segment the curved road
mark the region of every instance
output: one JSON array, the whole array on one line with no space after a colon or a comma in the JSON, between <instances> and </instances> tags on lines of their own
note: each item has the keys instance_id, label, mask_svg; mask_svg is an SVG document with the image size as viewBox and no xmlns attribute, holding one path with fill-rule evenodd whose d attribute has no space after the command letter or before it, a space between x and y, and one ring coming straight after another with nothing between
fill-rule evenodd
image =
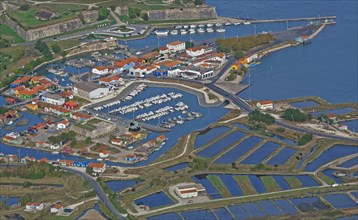
<instances>
[{"instance_id":1,"label":"curved road","mask_svg":"<svg viewBox=\"0 0 358 220\"><path fill-rule=\"evenodd\" d=\"M110 201L105 193L99 184L91 177L87 174L78 170L73 169L68 167L62 167L61 165L61 168L68 171L81 176L82 177L87 180L94 189L96 191L97 195L99 198L106 206L118 219L122 219L124 220L127 218L120 213L118 211L113 205L111 201Z\"/></svg>"}]
</instances>

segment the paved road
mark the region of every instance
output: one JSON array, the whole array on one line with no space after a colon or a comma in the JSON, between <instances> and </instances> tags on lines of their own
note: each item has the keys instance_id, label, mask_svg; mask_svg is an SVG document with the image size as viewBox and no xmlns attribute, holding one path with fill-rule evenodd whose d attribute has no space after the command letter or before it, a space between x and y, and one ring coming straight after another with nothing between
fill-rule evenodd
<instances>
[{"instance_id":1,"label":"paved road","mask_svg":"<svg viewBox=\"0 0 358 220\"><path fill-rule=\"evenodd\" d=\"M96 192L98 197L115 216L119 219L126 219L125 216L124 216L120 213L118 211L113 205L99 184L91 177L87 174L77 170L67 167L60 167L63 169L73 173L81 176L89 182Z\"/></svg>"}]
</instances>

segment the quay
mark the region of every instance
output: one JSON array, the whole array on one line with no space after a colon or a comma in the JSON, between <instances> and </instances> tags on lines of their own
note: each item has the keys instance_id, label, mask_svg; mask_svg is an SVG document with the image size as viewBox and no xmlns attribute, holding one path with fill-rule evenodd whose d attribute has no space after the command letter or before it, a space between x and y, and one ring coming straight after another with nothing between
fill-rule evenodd
<instances>
[{"instance_id":1,"label":"quay","mask_svg":"<svg viewBox=\"0 0 358 220\"><path fill-rule=\"evenodd\" d=\"M318 21L331 20L335 20L336 18L336 16L324 16L322 17L315 17L297 18L279 19L272 19L254 20L248 20L252 23L263 23L278 22L282 22L299 21Z\"/></svg>"}]
</instances>

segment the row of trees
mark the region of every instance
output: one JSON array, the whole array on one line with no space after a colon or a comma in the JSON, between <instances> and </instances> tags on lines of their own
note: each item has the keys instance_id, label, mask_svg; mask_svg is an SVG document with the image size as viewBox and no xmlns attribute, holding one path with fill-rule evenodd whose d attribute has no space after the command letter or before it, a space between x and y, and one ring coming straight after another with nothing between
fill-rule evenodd
<instances>
[{"instance_id":1,"label":"row of trees","mask_svg":"<svg viewBox=\"0 0 358 220\"><path fill-rule=\"evenodd\" d=\"M304 121L312 119L312 115L304 113L302 113L299 109L295 109L289 108L290 109L286 109L282 116L285 120L299 122L304 122Z\"/></svg>"},{"instance_id":2,"label":"row of trees","mask_svg":"<svg viewBox=\"0 0 358 220\"><path fill-rule=\"evenodd\" d=\"M259 110L255 109L255 110L249 113L249 120L252 121L261 122L270 125L275 123L275 118L269 114L265 113L261 113Z\"/></svg>"},{"instance_id":3,"label":"row of trees","mask_svg":"<svg viewBox=\"0 0 358 220\"><path fill-rule=\"evenodd\" d=\"M61 175L60 171L56 168L49 164L45 163L28 161L26 165L24 166L17 166L16 168L12 169L4 169L1 173L0 177L16 177L28 179L41 179L45 177L57 177ZM25 181L24 183L24 187L29 187L32 183Z\"/></svg>"},{"instance_id":4,"label":"row of trees","mask_svg":"<svg viewBox=\"0 0 358 220\"><path fill-rule=\"evenodd\" d=\"M223 52L227 53L232 52L234 52L237 57L239 58L243 55L243 51L247 51L253 48L258 46L267 44L274 40L274 36L272 34L268 33L269 34L262 34L254 36L243 37L239 38L229 38L223 39L221 38L216 40L216 44L218 45L218 49Z\"/></svg>"},{"instance_id":5,"label":"row of trees","mask_svg":"<svg viewBox=\"0 0 358 220\"><path fill-rule=\"evenodd\" d=\"M313 136L312 134L306 134L302 136L298 141L298 145L301 146L305 145L306 144L310 141L312 140Z\"/></svg>"}]
</instances>

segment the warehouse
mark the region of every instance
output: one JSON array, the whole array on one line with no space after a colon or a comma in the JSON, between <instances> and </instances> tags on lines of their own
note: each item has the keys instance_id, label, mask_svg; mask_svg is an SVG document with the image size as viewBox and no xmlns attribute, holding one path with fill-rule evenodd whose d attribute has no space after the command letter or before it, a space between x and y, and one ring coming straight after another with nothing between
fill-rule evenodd
<instances>
[{"instance_id":1,"label":"warehouse","mask_svg":"<svg viewBox=\"0 0 358 220\"><path fill-rule=\"evenodd\" d=\"M95 83L89 82L83 82L74 85L74 93L80 96L90 99L97 99L105 96L109 93L109 89L106 87Z\"/></svg>"}]
</instances>

